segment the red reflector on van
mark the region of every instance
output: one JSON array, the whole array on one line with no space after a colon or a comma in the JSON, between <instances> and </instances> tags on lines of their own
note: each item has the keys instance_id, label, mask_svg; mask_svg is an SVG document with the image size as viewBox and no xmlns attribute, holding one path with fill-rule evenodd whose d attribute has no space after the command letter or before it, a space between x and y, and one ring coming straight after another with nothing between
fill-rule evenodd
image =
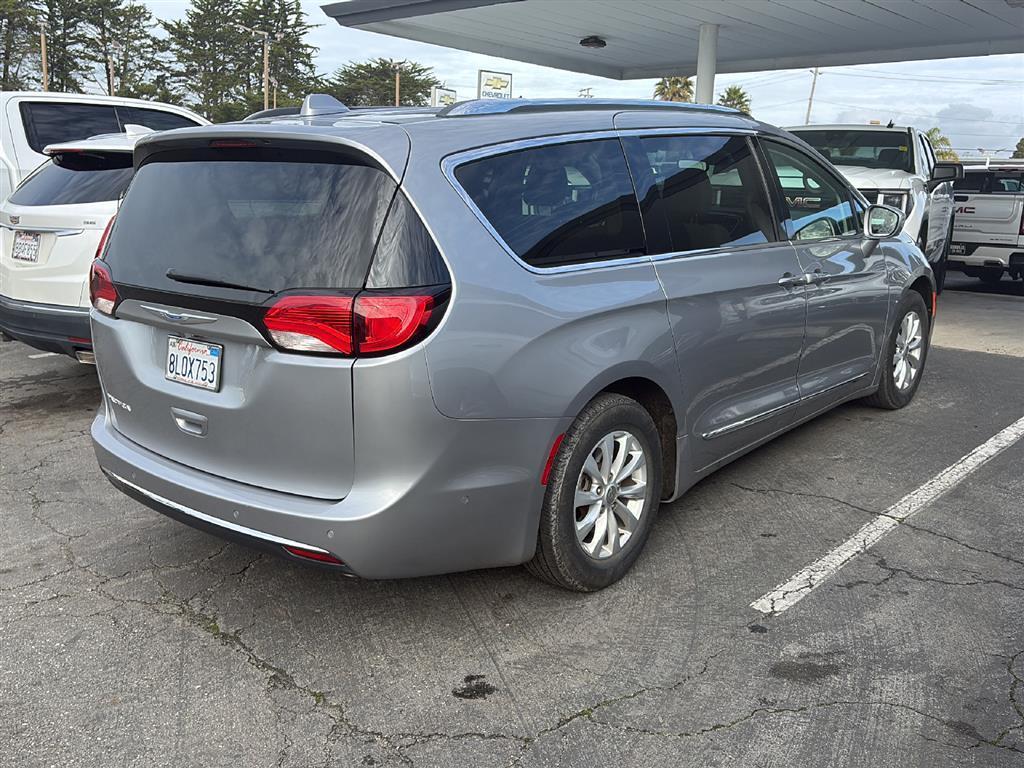
<instances>
[{"instance_id":1,"label":"red reflector on van","mask_svg":"<svg viewBox=\"0 0 1024 768\"><path fill-rule=\"evenodd\" d=\"M109 269L100 262L94 261L91 267L89 284L91 305L99 311L108 315L112 315L119 298L116 288L113 283Z\"/></svg>"},{"instance_id":2,"label":"red reflector on van","mask_svg":"<svg viewBox=\"0 0 1024 768\"><path fill-rule=\"evenodd\" d=\"M297 557L310 560L337 565L344 565L343 562L329 553L316 550L312 550L294 546L287 545L283 545L284 550L290 554Z\"/></svg>"},{"instance_id":3,"label":"red reflector on van","mask_svg":"<svg viewBox=\"0 0 1024 768\"><path fill-rule=\"evenodd\" d=\"M360 353L377 353L397 349L406 343L429 321L434 299L428 295L381 296L369 294L364 294L357 297L355 304L355 312L360 331L358 347Z\"/></svg>"},{"instance_id":4,"label":"red reflector on van","mask_svg":"<svg viewBox=\"0 0 1024 768\"><path fill-rule=\"evenodd\" d=\"M541 484L545 486L548 484L554 461L561 444L565 436L564 433L557 436L553 443L543 470L541 478Z\"/></svg>"},{"instance_id":5,"label":"red reflector on van","mask_svg":"<svg viewBox=\"0 0 1024 768\"><path fill-rule=\"evenodd\" d=\"M266 313L264 323L274 342L282 348L295 351L350 354L354 353L353 334L353 298L349 296L312 295L308 296L285 296L275 303Z\"/></svg>"}]
</instances>

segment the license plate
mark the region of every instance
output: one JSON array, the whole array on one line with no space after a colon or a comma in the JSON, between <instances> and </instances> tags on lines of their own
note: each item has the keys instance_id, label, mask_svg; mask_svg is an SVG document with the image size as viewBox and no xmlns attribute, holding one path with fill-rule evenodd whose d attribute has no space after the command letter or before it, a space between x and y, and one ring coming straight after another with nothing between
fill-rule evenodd
<instances>
[{"instance_id":1,"label":"license plate","mask_svg":"<svg viewBox=\"0 0 1024 768\"><path fill-rule=\"evenodd\" d=\"M28 232L16 232L15 235L12 253L12 258L16 260L32 263L38 262L40 242L40 234Z\"/></svg>"},{"instance_id":2,"label":"license plate","mask_svg":"<svg viewBox=\"0 0 1024 768\"><path fill-rule=\"evenodd\" d=\"M959 243L951 243L949 251L950 255L966 255L966 248L965 244Z\"/></svg>"},{"instance_id":3,"label":"license plate","mask_svg":"<svg viewBox=\"0 0 1024 768\"><path fill-rule=\"evenodd\" d=\"M165 374L166 379L209 390L215 391L219 389L223 346L169 335Z\"/></svg>"}]
</instances>

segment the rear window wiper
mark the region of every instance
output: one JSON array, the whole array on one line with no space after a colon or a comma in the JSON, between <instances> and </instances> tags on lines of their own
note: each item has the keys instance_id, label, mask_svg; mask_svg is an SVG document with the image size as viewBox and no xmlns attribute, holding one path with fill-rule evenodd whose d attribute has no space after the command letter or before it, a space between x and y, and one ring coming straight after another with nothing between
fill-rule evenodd
<instances>
[{"instance_id":1,"label":"rear window wiper","mask_svg":"<svg viewBox=\"0 0 1024 768\"><path fill-rule=\"evenodd\" d=\"M275 293L275 291L217 279L216 278L178 273L175 269L170 269L165 273L167 278L182 283L248 291L269 294Z\"/></svg>"}]
</instances>

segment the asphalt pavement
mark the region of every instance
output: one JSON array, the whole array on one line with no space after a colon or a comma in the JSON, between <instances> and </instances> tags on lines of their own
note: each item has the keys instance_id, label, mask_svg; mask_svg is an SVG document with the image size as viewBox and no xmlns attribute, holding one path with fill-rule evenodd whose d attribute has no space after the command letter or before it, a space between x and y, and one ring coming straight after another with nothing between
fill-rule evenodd
<instances>
[{"instance_id":1,"label":"asphalt pavement","mask_svg":"<svg viewBox=\"0 0 1024 768\"><path fill-rule=\"evenodd\" d=\"M87 434L100 394L94 369L14 343L0 345L0 766L44 766L474 766L856 767L1023 766L1024 751L1024 439L994 455L782 613L761 613L750 605L1024 415L1024 304L1007 280L1007 296L959 290L943 294L934 346L917 400L901 412L884 412L853 403L820 417L714 474L675 503L663 507L645 553L625 580L600 594L576 595L539 583L517 568L394 582L357 581L252 552L168 520L117 493L98 472Z\"/></svg>"}]
</instances>

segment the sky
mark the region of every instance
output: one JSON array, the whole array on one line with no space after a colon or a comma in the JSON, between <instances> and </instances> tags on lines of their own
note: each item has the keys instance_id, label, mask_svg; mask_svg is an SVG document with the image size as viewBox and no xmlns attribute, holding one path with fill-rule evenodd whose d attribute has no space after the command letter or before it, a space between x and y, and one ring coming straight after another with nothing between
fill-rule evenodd
<instances>
[{"instance_id":1,"label":"sky","mask_svg":"<svg viewBox=\"0 0 1024 768\"><path fill-rule=\"evenodd\" d=\"M1024 54L823 68L818 78L811 117L811 123L865 123L876 120L927 129L938 125L962 156L979 156L982 150L1006 157L1024 135ZM585 87L596 97L623 98L651 98L655 79L621 81L574 73L341 27L321 11L322 2L302 1L309 22L318 25L310 34L310 43L320 49L315 61L318 71L327 75L348 62L380 57L412 60L434 68L435 75L461 99L476 97L476 70L487 69L513 73L513 97L575 97ZM809 69L719 75L715 81L716 95L730 85L740 85L750 94L753 116L779 126L803 125L812 78ZM143 0L159 20L182 18L189 4L186 0Z\"/></svg>"}]
</instances>

